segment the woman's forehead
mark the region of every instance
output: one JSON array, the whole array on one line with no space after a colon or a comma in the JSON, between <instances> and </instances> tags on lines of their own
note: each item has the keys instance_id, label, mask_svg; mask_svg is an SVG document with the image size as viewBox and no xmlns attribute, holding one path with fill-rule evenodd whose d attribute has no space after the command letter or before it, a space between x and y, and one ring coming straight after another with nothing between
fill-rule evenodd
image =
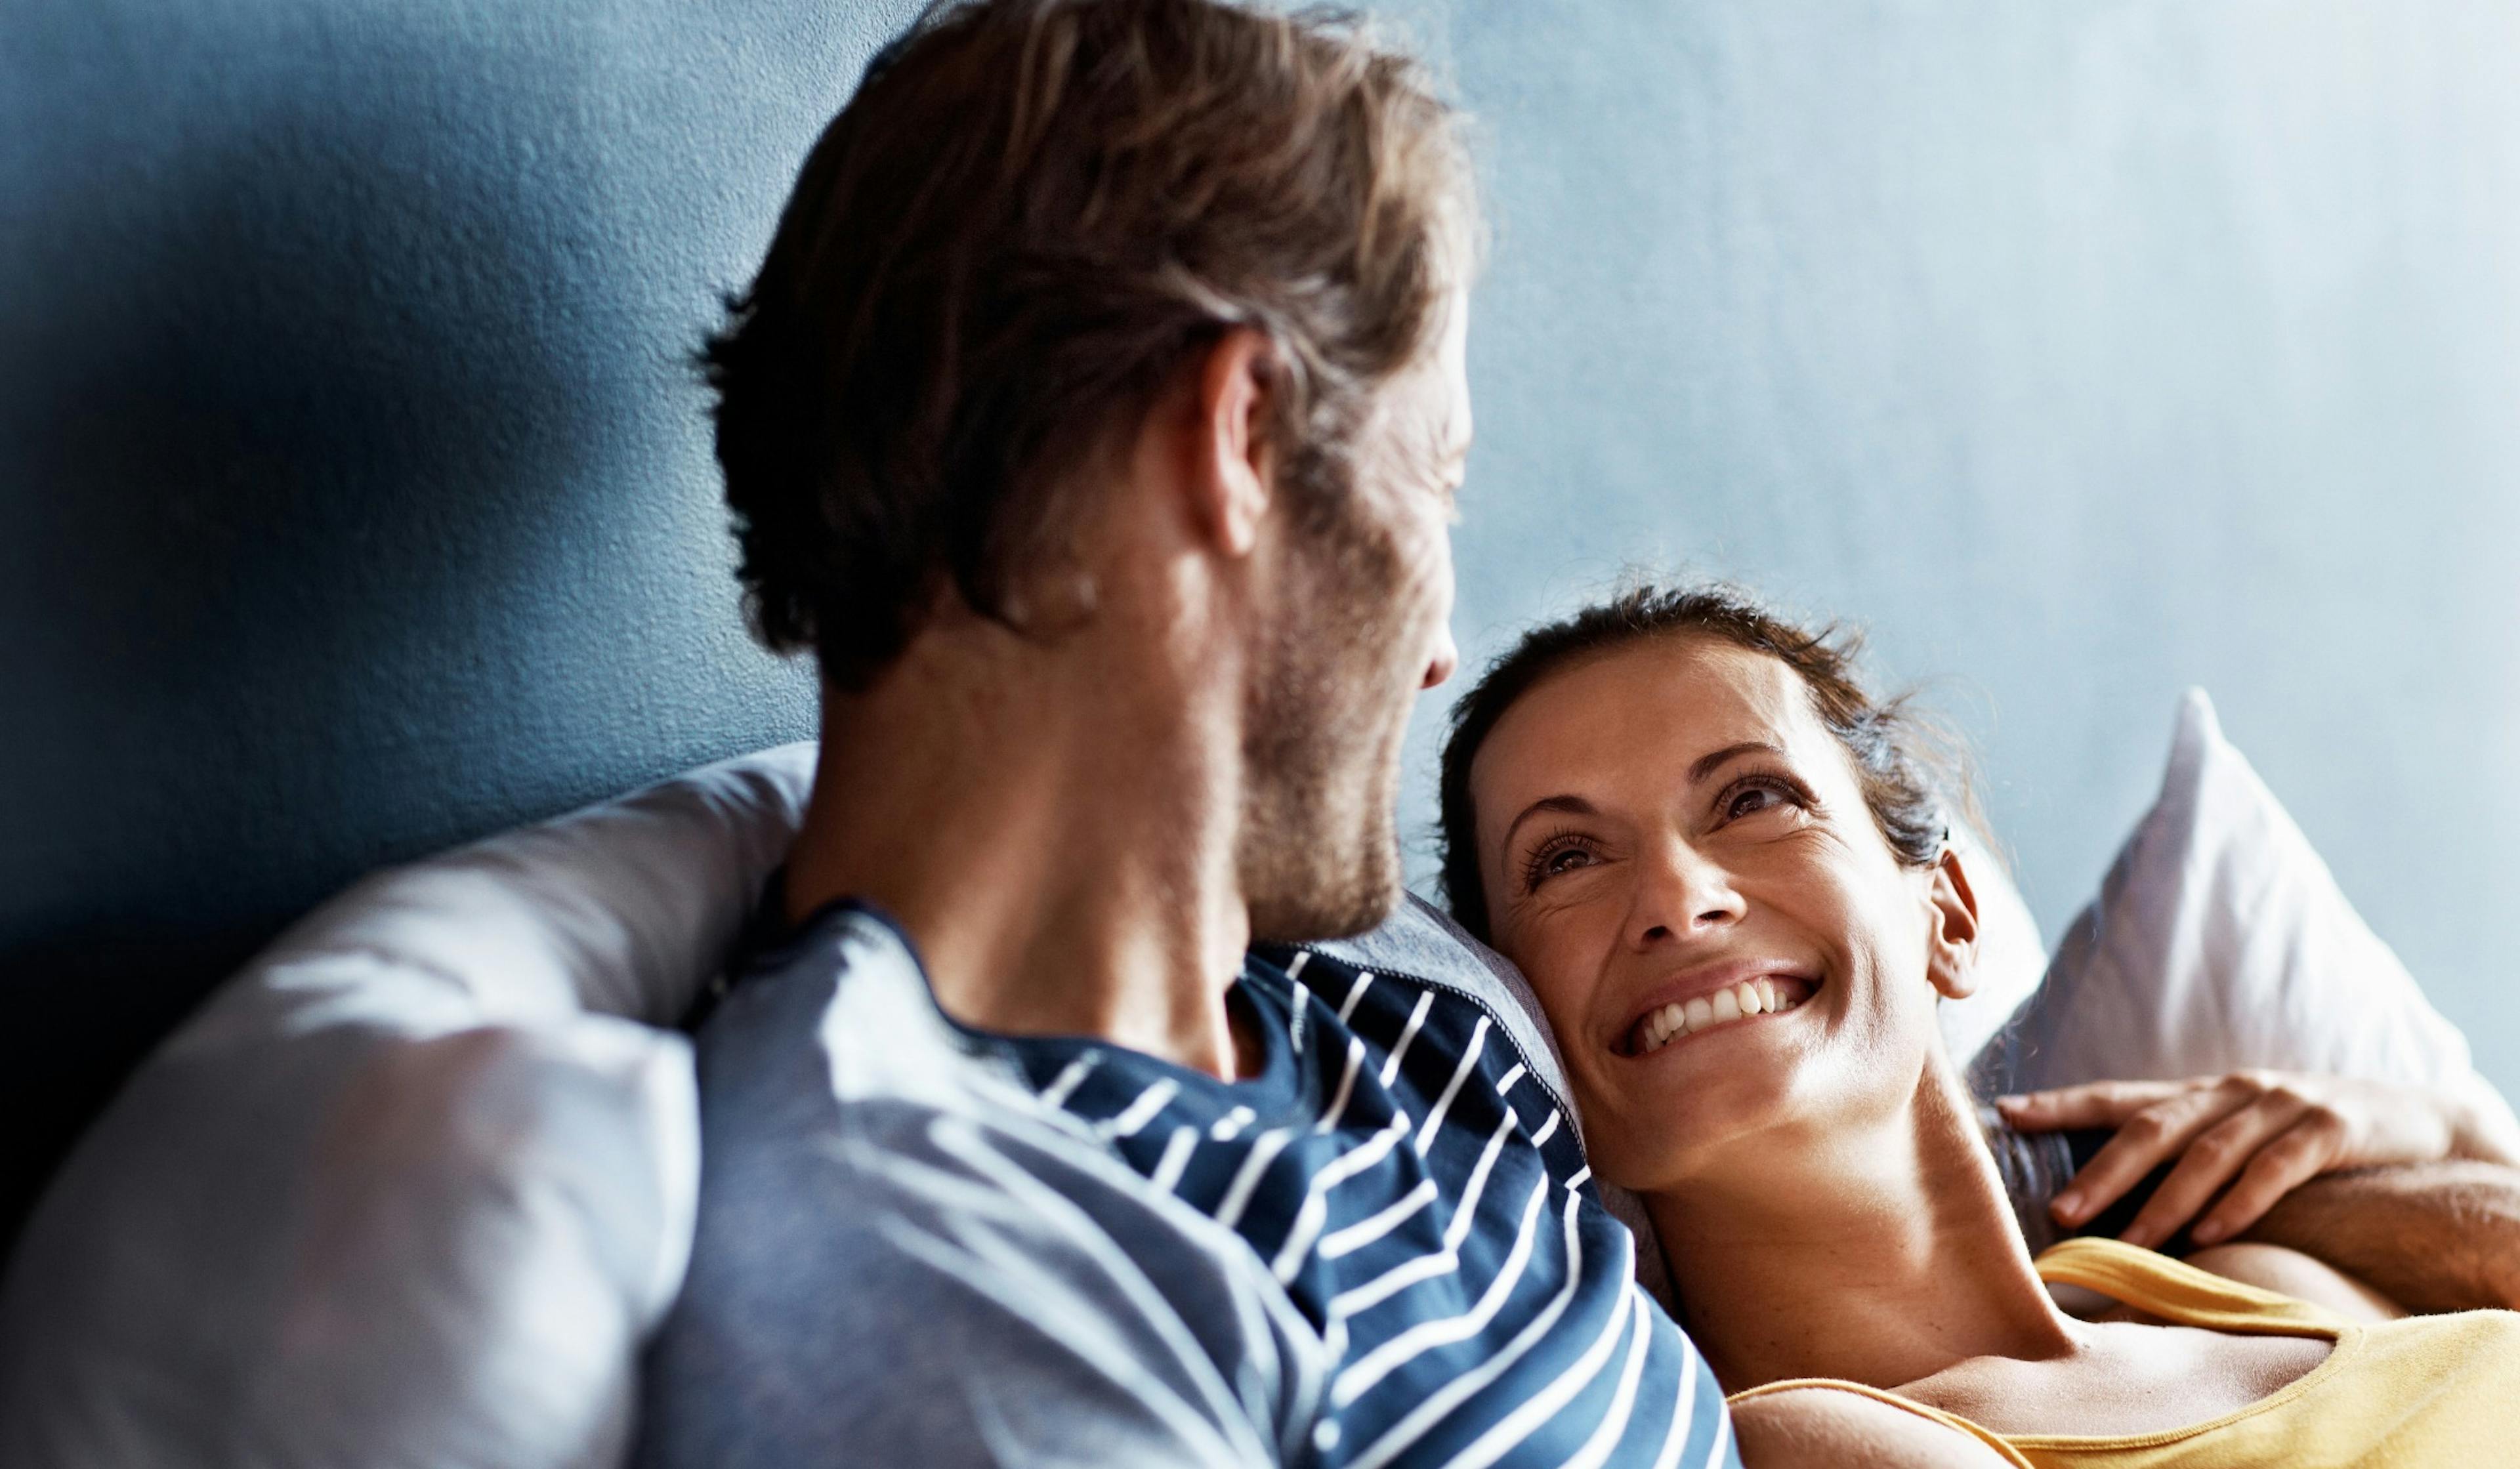
<instances>
[{"instance_id":1,"label":"woman's forehead","mask_svg":"<svg viewBox=\"0 0 2520 1469\"><path fill-rule=\"evenodd\" d=\"M1713 751L1743 743L1768 742L1804 757L1827 743L1799 674L1775 657L1701 635L1654 638L1582 661L1536 684L1500 719L1472 763L1471 781L1474 800L1526 801L1575 782L1609 781L1634 773L1655 773L1675 784L1688 762Z\"/></svg>"}]
</instances>

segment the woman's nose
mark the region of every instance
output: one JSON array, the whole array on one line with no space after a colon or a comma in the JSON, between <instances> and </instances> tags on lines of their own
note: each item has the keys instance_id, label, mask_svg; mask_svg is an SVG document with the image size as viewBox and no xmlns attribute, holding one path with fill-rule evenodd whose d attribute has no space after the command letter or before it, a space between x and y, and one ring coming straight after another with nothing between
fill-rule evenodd
<instances>
[{"instance_id":1,"label":"woman's nose","mask_svg":"<svg viewBox=\"0 0 2520 1469\"><path fill-rule=\"evenodd\" d=\"M1664 858L1649 865L1631 929L1634 944L1641 948L1712 931L1739 920L1746 906L1726 869L1684 845L1677 845Z\"/></svg>"}]
</instances>

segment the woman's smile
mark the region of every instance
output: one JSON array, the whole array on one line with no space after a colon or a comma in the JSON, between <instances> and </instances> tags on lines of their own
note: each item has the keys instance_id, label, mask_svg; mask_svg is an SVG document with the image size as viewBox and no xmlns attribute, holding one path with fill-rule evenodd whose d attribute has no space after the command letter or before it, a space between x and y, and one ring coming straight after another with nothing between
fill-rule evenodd
<instances>
[{"instance_id":1,"label":"woman's smile","mask_svg":"<svg viewBox=\"0 0 2520 1469\"><path fill-rule=\"evenodd\" d=\"M1792 668L1778 659L1712 639L1671 638L1639 643L1556 672L1494 725L1466 782L1482 821L1483 893L1499 950L1520 964L1562 1036L1587 1038L1567 1058L1599 1176L1627 1187L1647 1188L1701 1175L1726 1155L1758 1156L1914 1085L1915 1067L1891 1061L1933 1030L1936 992L1927 974L1937 867L1907 864L1880 835L1860 771Z\"/></svg>"},{"instance_id":2,"label":"woman's smile","mask_svg":"<svg viewBox=\"0 0 2520 1469\"><path fill-rule=\"evenodd\" d=\"M1624 1031L1613 1051L1632 1059L1643 1059L1656 1055L1678 1042L1756 1019L1780 1016L1800 1008L1820 988L1821 980L1789 973L1760 971L1738 979L1725 974L1680 982L1669 988L1679 992L1667 998L1658 997Z\"/></svg>"}]
</instances>

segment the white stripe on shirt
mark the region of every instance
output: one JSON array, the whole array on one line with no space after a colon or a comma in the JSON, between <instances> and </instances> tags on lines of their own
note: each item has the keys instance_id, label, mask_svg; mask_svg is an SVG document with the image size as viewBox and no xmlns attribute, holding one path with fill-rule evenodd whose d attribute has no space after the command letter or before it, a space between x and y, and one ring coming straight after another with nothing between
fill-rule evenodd
<instances>
[{"instance_id":1,"label":"white stripe on shirt","mask_svg":"<svg viewBox=\"0 0 2520 1469\"><path fill-rule=\"evenodd\" d=\"M1351 1469L1379 1469L1407 1450L1462 1403L1487 1389L1551 1333L1581 1287L1583 1252L1577 1223L1577 1197L1569 1194L1564 1214L1564 1231L1567 1260L1564 1282L1555 1296L1506 1346L1481 1364L1462 1373L1426 1398L1351 1461Z\"/></svg>"},{"instance_id":2,"label":"white stripe on shirt","mask_svg":"<svg viewBox=\"0 0 2520 1469\"><path fill-rule=\"evenodd\" d=\"M1156 1191L1170 1193L1176 1188L1196 1143L1198 1131L1195 1127L1185 1126L1176 1128L1170 1137L1149 1181Z\"/></svg>"},{"instance_id":3,"label":"white stripe on shirt","mask_svg":"<svg viewBox=\"0 0 2520 1469\"><path fill-rule=\"evenodd\" d=\"M1393 1084L1399 1073L1404 1057L1420 1030L1432 1004L1433 992L1429 990L1422 993L1379 1073L1379 1081L1386 1088Z\"/></svg>"},{"instance_id":4,"label":"white stripe on shirt","mask_svg":"<svg viewBox=\"0 0 2520 1469\"><path fill-rule=\"evenodd\" d=\"M1351 1177L1380 1162L1390 1154L1399 1138L1409 1131L1406 1114L1395 1113L1390 1124L1320 1170L1310 1181L1305 1198L1271 1269L1282 1284L1291 1281L1327 1219L1328 1191Z\"/></svg>"},{"instance_id":5,"label":"white stripe on shirt","mask_svg":"<svg viewBox=\"0 0 2520 1469\"><path fill-rule=\"evenodd\" d=\"M1330 1102L1315 1130L1316 1134L1327 1135L1335 1129L1342 1117L1353 1091L1355 1082L1365 1056L1364 1041L1351 1034L1342 1075Z\"/></svg>"},{"instance_id":6,"label":"white stripe on shirt","mask_svg":"<svg viewBox=\"0 0 2520 1469\"><path fill-rule=\"evenodd\" d=\"M1445 1236L1446 1249L1457 1249L1470 1228L1485 1186L1505 1141L1516 1125L1515 1115L1508 1109L1500 1119L1466 1183Z\"/></svg>"},{"instance_id":7,"label":"white stripe on shirt","mask_svg":"<svg viewBox=\"0 0 2520 1469\"><path fill-rule=\"evenodd\" d=\"M1179 1084L1170 1078L1161 1078L1151 1084L1123 1111L1099 1127L1108 1137L1132 1137L1159 1113L1179 1091Z\"/></svg>"},{"instance_id":8,"label":"white stripe on shirt","mask_svg":"<svg viewBox=\"0 0 2520 1469\"><path fill-rule=\"evenodd\" d=\"M1308 952L1296 951L1284 971L1293 986L1293 998L1290 1012L1289 1034L1291 1051L1300 1056L1303 1049L1307 1015L1311 992L1301 982L1299 977L1311 957Z\"/></svg>"},{"instance_id":9,"label":"white stripe on shirt","mask_svg":"<svg viewBox=\"0 0 2520 1469\"><path fill-rule=\"evenodd\" d=\"M1071 1061L1040 1094L1040 1100L1052 1107L1062 1107L1067 1099L1102 1058L1101 1050L1090 1050Z\"/></svg>"},{"instance_id":10,"label":"white stripe on shirt","mask_svg":"<svg viewBox=\"0 0 2520 1469\"><path fill-rule=\"evenodd\" d=\"M1423 1126L1415 1140L1415 1151L1423 1156L1460 1091L1474 1068L1483 1048L1490 1022L1483 1014L1478 1020L1454 1074L1430 1110Z\"/></svg>"},{"instance_id":11,"label":"white stripe on shirt","mask_svg":"<svg viewBox=\"0 0 2520 1469\"><path fill-rule=\"evenodd\" d=\"M1450 1247L1410 1258L1372 1280L1343 1292L1330 1301L1328 1313L1336 1321L1361 1313L1407 1287L1450 1273L1459 1268L1459 1256Z\"/></svg>"},{"instance_id":12,"label":"white stripe on shirt","mask_svg":"<svg viewBox=\"0 0 2520 1469\"><path fill-rule=\"evenodd\" d=\"M1434 1179L1426 1176L1412 1191L1374 1215L1324 1236L1316 1252L1325 1260L1338 1259L1379 1239L1436 1199L1439 1192Z\"/></svg>"},{"instance_id":13,"label":"white stripe on shirt","mask_svg":"<svg viewBox=\"0 0 2520 1469\"><path fill-rule=\"evenodd\" d=\"M1278 1129L1261 1134L1254 1140L1241 1168L1233 1180L1214 1217L1218 1224L1231 1229L1238 1223L1269 1166L1291 1138L1287 1130Z\"/></svg>"},{"instance_id":14,"label":"white stripe on shirt","mask_svg":"<svg viewBox=\"0 0 2520 1469\"><path fill-rule=\"evenodd\" d=\"M1544 1177L1526 1203L1515 1244L1480 1300L1466 1313L1420 1322L1383 1343L1340 1371L1331 1388L1331 1402L1343 1408L1390 1373L1423 1352L1472 1338L1496 1315L1528 1265L1535 1242L1535 1226L1549 1182Z\"/></svg>"},{"instance_id":15,"label":"white stripe on shirt","mask_svg":"<svg viewBox=\"0 0 2520 1469\"><path fill-rule=\"evenodd\" d=\"M1542 1424L1552 1418L1601 1373L1616 1348L1619 1337L1639 1312L1642 1299L1633 1285L1624 1295L1601 1331L1580 1357L1544 1389L1525 1400L1448 1464L1445 1469L1487 1469L1512 1451Z\"/></svg>"},{"instance_id":16,"label":"white stripe on shirt","mask_svg":"<svg viewBox=\"0 0 2520 1469\"><path fill-rule=\"evenodd\" d=\"M1601 1469L1623 1435L1631 1415L1642 1368L1649 1354L1648 1327L1648 1307L1632 1285L1634 1328L1626 1362L1610 1404L1596 1432L1562 1469Z\"/></svg>"},{"instance_id":17,"label":"white stripe on shirt","mask_svg":"<svg viewBox=\"0 0 2520 1469\"><path fill-rule=\"evenodd\" d=\"M1360 970L1336 1012L1339 1022L1346 1024L1374 977L1371 971Z\"/></svg>"},{"instance_id":18,"label":"white stripe on shirt","mask_svg":"<svg viewBox=\"0 0 2520 1469\"><path fill-rule=\"evenodd\" d=\"M1684 1351L1680 1383L1672 1422L1664 1444L1654 1462L1653 1469L1675 1469L1692 1425L1698 1356L1694 1350Z\"/></svg>"},{"instance_id":19,"label":"white stripe on shirt","mask_svg":"<svg viewBox=\"0 0 2520 1469\"><path fill-rule=\"evenodd\" d=\"M1730 1445L1730 1419L1728 1414L1718 1419L1715 1433L1708 1455L1702 1463L1710 1469L1725 1462Z\"/></svg>"}]
</instances>

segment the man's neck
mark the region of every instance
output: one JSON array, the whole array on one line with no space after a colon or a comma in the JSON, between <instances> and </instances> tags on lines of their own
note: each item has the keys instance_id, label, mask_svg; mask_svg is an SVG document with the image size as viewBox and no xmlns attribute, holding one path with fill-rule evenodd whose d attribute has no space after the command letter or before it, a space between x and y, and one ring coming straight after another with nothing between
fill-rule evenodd
<instances>
[{"instance_id":1,"label":"man's neck","mask_svg":"<svg viewBox=\"0 0 2520 1469\"><path fill-rule=\"evenodd\" d=\"M1237 1074L1236 1046L1225 1002L1248 936L1248 922L1232 854L1240 798L1228 738L1211 735L1175 690L1146 689L1148 670L1100 668L1090 639L1040 645L973 618L943 632L928 632L865 694L827 692L816 791L788 863L787 900L791 919L838 897L865 897L891 913L917 941L938 1002L960 1022L1009 1034L1091 1035L1218 1076ZM1171 695L1170 719L1148 713Z\"/></svg>"},{"instance_id":2,"label":"man's neck","mask_svg":"<svg viewBox=\"0 0 2520 1469\"><path fill-rule=\"evenodd\" d=\"M1737 1148L1719 1168L1645 1199L1671 1263L1685 1320L1730 1392L1789 1377L1829 1376L1889 1388L1913 1383L1972 1358L1999 1356L2038 1359L2069 1352L2075 1339L2036 1274L1965 1097L1940 1067L1921 1076L1912 1111L1791 1140L1761 1139Z\"/></svg>"}]
</instances>

